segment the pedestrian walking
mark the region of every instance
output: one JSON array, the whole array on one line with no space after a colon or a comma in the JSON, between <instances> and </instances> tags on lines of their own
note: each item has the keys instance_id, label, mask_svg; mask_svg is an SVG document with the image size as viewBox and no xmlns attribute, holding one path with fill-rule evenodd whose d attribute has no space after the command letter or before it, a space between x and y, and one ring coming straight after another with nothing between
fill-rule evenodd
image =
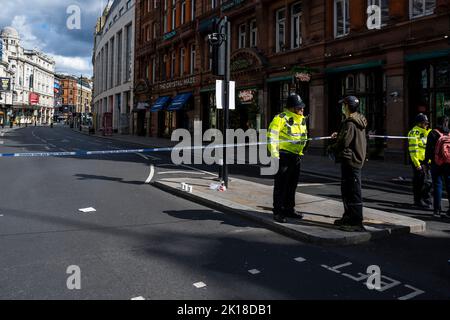
<instances>
[{"instance_id":1,"label":"pedestrian walking","mask_svg":"<svg viewBox=\"0 0 450 320\"><path fill-rule=\"evenodd\" d=\"M429 123L428 117L420 112L415 119L415 125L408 134L409 146L409 152L412 164L413 178L413 183L414 205L415 206L422 209L432 209L431 189L432 185L429 171L427 166L428 164L425 160L425 153L427 142L427 138L431 130L428 129Z\"/></svg>"},{"instance_id":2,"label":"pedestrian walking","mask_svg":"<svg viewBox=\"0 0 450 320\"><path fill-rule=\"evenodd\" d=\"M342 218L335 221L335 225L339 226L341 230L352 232L358 232L365 231L363 224L363 206L361 186L361 171L366 160L367 146L366 130L368 123L365 117L359 113L360 100L354 96L348 96L339 102L342 108L342 112L345 118L341 125L339 133L335 133L331 136L337 140L329 147L328 151L333 154L337 162L341 164L341 192L344 209L345 210Z\"/></svg>"},{"instance_id":3,"label":"pedestrian walking","mask_svg":"<svg viewBox=\"0 0 450 320\"><path fill-rule=\"evenodd\" d=\"M301 169L301 162L307 145L308 135L307 131L306 118L304 114L305 105L300 96L296 94L292 94L288 97L285 110L274 118L269 127L268 138L268 145L269 151L272 157L279 159L279 169L275 177L273 197L273 212L275 221L281 223L286 223L286 217L302 219L303 215L295 211L295 197Z\"/></svg>"},{"instance_id":4,"label":"pedestrian walking","mask_svg":"<svg viewBox=\"0 0 450 320\"><path fill-rule=\"evenodd\" d=\"M442 197L443 185L444 183L447 192L447 196L450 202L450 141L449 118L446 116L442 116L437 119L437 126L435 130L431 131L428 136L425 154L425 163L431 163L431 173L433 184L433 215L436 217L441 217L445 215L442 212ZM450 217L450 208L446 213L446 217Z\"/></svg>"}]
</instances>

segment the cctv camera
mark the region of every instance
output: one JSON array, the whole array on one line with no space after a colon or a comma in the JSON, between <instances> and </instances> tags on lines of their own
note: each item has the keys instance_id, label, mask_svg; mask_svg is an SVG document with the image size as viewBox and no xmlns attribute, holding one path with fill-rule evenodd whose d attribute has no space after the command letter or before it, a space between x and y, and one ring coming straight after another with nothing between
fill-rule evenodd
<instances>
[{"instance_id":1,"label":"cctv camera","mask_svg":"<svg viewBox=\"0 0 450 320\"><path fill-rule=\"evenodd\" d=\"M390 95L391 97L395 98L399 97L399 94L396 90L394 93L393 91Z\"/></svg>"},{"instance_id":2,"label":"cctv camera","mask_svg":"<svg viewBox=\"0 0 450 320\"><path fill-rule=\"evenodd\" d=\"M208 39L211 45L218 45L221 39L220 34L216 33L213 33L208 35Z\"/></svg>"}]
</instances>

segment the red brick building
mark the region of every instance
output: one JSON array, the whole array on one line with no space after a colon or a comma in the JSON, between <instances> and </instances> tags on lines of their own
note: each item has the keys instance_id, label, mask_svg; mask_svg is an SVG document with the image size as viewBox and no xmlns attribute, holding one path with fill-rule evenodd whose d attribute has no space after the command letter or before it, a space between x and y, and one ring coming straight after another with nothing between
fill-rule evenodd
<instances>
[{"instance_id":1,"label":"red brick building","mask_svg":"<svg viewBox=\"0 0 450 320\"><path fill-rule=\"evenodd\" d=\"M433 119L442 114L450 114L450 69L449 64L450 0L409 0L399 1L377 0L285 0L281 1L255 0L164 0L160 1L142 0L137 2L135 88L136 101L141 102L134 115L143 135L169 136L174 128L192 129L194 120L202 120L204 129L216 126L220 116L215 107L214 78L211 74L210 47L206 39L211 21L225 15L232 21L232 79L237 81L237 109L231 113L231 128L266 128L272 117L280 111L288 94L297 91L307 103L312 136L327 135L338 127L340 120L340 109L336 102L345 94L355 94L361 98L363 112L369 120L370 131L378 134L405 135L417 112L427 112ZM404 158L404 142L397 140L375 140L370 142L371 157L392 158ZM367 8L375 4L381 8L381 29L369 30Z\"/></svg>"}]
</instances>

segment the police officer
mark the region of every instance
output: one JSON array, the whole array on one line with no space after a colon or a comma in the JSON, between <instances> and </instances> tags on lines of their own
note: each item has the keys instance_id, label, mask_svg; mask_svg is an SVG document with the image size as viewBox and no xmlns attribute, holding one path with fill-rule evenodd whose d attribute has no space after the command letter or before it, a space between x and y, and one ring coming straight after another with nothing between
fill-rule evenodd
<instances>
[{"instance_id":1,"label":"police officer","mask_svg":"<svg viewBox=\"0 0 450 320\"><path fill-rule=\"evenodd\" d=\"M275 117L269 127L268 138L268 145L269 151L272 157L279 159L279 168L278 172L275 176L275 180L273 196L274 205L273 212L275 221L281 223L286 223L286 217L297 218L303 218L302 214L295 211L295 199L296 191L300 174L301 162L308 139L306 120L304 113L305 105L300 96L296 94L292 94L288 97L285 110L280 114Z\"/></svg>"},{"instance_id":2,"label":"police officer","mask_svg":"<svg viewBox=\"0 0 450 320\"><path fill-rule=\"evenodd\" d=\"M425 209L430 209L432 204L431 197L431 185L427 167L427 164L424 163L427 140L427 138L431 130L432 129L428 129L429 124L428 117L421 113L416 116L415 125L409 133L408 135L409 147L409 152L412 163L413 177L414 206Z\"/></svg>"}]
</instances>

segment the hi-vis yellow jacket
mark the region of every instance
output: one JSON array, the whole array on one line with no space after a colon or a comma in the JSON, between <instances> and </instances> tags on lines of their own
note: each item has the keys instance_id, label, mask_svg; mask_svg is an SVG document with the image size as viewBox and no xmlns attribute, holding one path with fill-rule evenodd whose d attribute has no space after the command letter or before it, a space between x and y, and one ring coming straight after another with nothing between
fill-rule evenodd
<instances>
[{"instance_id":1,"label":"hi-vis yellow jacket","mask_svg":"<svg viewBox=\"0 0 450 320\"><path fill-rule=\"evenodd\" d=\"M306 122L306 117L298 115L288 110L284 110L284 112L276 116L271 123L269 127L268 138L268 148L272 157L279 158L279 152L282 150L299 155L303 155L303 151L307 143L308 136Z\"/></svg>"},{"instance_id":2,"label":"hi-vis yellow jacket","mask_svg":"<svg viewBox=\"0 0 450 320\"><path fill-rule=\"evenodd\" d=\"M416 125L408 134L409 142L409 152L411 159L413 163L416 168L421 166L421 162L425 160L425 153L427 141L428 136L432 129L424 129Z\"/></svg>"}]
</instances>

